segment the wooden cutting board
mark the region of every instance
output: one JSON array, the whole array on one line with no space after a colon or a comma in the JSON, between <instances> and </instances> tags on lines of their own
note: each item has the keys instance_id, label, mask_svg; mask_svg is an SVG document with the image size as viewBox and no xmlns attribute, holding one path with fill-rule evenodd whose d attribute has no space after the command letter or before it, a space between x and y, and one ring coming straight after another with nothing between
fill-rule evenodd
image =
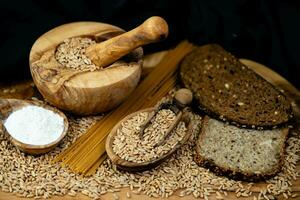
<instances>
[{"instance_id":1,"label":"wooden cutting board","mask_svg":"<svg viewBox=\"0 0 300 200\"><path fill-rule=\"evenodd\" d=\"M285 79L270 69L260 64L250 60L245 59L241 59L242 62L248 66L253 69L271 83L276 86L283 90L287 97L291 99L293 103L293 108L296 115L298 121L300 121L300 92L292 85ZM17 98L26 99L38 94L34 88L31 80L19 83L7 84L0 84L0 98ZM146 57L146 64L150 64L146 67L148 73L151 69L163 56L160 54L155 54L154 56ZM75 197L68 196L58 197L52 197L51 200L86 200L90 199L89 197L79 194ZM14 194L2 192L0 190L0 200L8 200L27 199L15 196ZM293 181L292 189L298 196L292 199L300 199L300 177L295 181ZM189 200L196 199L192 196L178 197L179 191L167 199L174 200ZM130 199L135 200L152 200L158 198L151 198L145 195L136 195L132 193ZM253 186L252 191L255 192L259 192L266 184L262 182L263 183L257 183ZM124 188L118 194L120 200L125 199L129 199L126 197L126 193L130 189ZM237 198L235 193L228 193L227 199L253 199L253 197L243 198ZM114 199L113 194L106 194L100 198L104 200ZM297 171L300 171L300 162L298 162ZM210 196L209 199L216 199L216 196ZM286 199L282 196L280 196L276 199Z\"/></svg>"}]
</instances>

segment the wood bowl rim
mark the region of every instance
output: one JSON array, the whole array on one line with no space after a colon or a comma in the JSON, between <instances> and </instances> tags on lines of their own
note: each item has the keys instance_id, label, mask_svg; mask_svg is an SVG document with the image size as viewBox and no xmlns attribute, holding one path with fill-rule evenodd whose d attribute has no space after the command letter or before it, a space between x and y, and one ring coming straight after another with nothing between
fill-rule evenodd
<instances>
[{"instance_id":1,"label":"wood bowl rim","mask_svg":"<svg viewBox=\"0 0 300 200\"><path fill-rule=\"evenodd\" d=\"M63 28L61 27L69 28L73 26L74 25L80 25L84 26L84 25L88 24L92 26L97 26L102 24L106 26L111 26L111 28L115 28L117 30L122 31L126 31L120 28L121 27L116 26L106 23L102 22L90 21L74 21L76 22L71 22L62 24L50 29L43 33L35 40L30 49L29 58L29 63L31 66L31 63L36 61L34 58L33 52L37 53L36 47L37 43L42 42L39 40L41 40L49 34L52 32L58 31ZM71 36L73 37L88 36L91 34L98 34L98 32L92 32L94 33L86 34L79 34L75 36ZM45 52L54 47L48 47L42 50ZM62 42L61 40L60 44ZM40 49L39 53L41 51Z\"/></svg>"},{"instance_id":2,"label":"wood bowl rim","mask_svg":"<svg viewBox=\"0 0 300 200\"><path fill-rule=\"evenodd\" d=\"M182 146L186 143L192 134L193 131L192 126L192 121L190 117L186 115L183 115L182 121L186 124L187 130L185 135L177 144L174 148L164 155L159 158L157 158L153 160L141 163L136 163L129 161L127 161L118 156L113 150L112 145L115 134L116 135L117 131L121 126L122 123L126 121L130 118L142 112L150 112L154 110L156 108L147 108L135 112L128 115L118 122L113 128L110 132L106 140L106 144L105 145L107 154L109 158L112 162L113 164L117 165L117 167L123 170L131 171L135 172L136 171L142 171L150 169L155 167L172 155L174 153ZM119 162L122 161L121 163Z\"/></svg>"},{"instance_id":3,"label":"wood bowl rim","mask_svg":"<svg viewBox=\"0 0 300 200\"><path fill-rule=\"evenodd\" d=\"M52 32L58 31L61 29L67 29L77 25L86 24L97 27L102 25L107 26L114 30L110 30L104 34L113 33L119 31L120 34L126 32L125 30L117 26L110 24L101 22L87 21L76 21L78 22L73 22L62 24L51 29L45 32L36 39L31 47L29 55L29 67L31 75L36 86L38 88L41 86L38 84L36 84L36 78L32 69L32 64L38 59L35 59L35 55L39 55L39 59L46 52L52 49L56 50L57 46L62 43L64 39L78 37L85 37L94 38L96 41L98 37L99 39L99 35L100 29L96 32L86 33L80 34L76 33L68 33L73 36L65 38L59 42L56 46L50 45L43 49L38 50L37 47L39 42L40 44L42 39L48 37L49 34L53 34ZM134 66L138 68L129 75L134 74L137 70L141 70L143 64L144 52L142 47L138 47L129 53L133 58L125 62L127 64L122 65L114 66L115 67L121 68L127 65L127 67L132 67ZM93 71L82 71L74 69L68 68L64 69L72 72L78 72L71 79L84 74L96 74L103 71L110 70L110 68L114 63L102 69ZM78 86L76 85L71 84L67 87L78 88ZM86 88L92 88L103 87L102 85L98 85L95 87L83 87ZM114 82L110 85L118 83L123 80L118 80L120 81ZM115 36L106 38L109 39L115 37ZM108 84L103 86L109 86Z\"/></svg>"}]
</instances>

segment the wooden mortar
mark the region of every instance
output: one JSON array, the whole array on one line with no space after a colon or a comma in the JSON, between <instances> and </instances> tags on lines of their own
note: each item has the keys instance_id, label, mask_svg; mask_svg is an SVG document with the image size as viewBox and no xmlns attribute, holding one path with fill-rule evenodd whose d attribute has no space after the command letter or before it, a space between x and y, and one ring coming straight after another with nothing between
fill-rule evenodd
<instances>
[{"instance_id":1,"label":"wooden mortar","mask_svg":"<svg viewBox=\"0 0 300 200\"><path fill-rule=\"evenodd\" d=\"M42 35L33 45L30 54L30 69L34 82L38 89L45 99L58 108L77 114L83 115L94 114L107 111L119 105L134 89L137 85L140 79L143 54L142 45L158 41L168 36L168 27L166 22L160 17L151 17L138 27L124 34L124 30L112 25L94 22L79 22L67 24L57 27ZM57 46L66 39L79 36L82 37L88 37L93 39L98 43L87 48L86 55L97 65L104 68L93 72L85 71L85 72L68 68L59 63L54 57Z\"/></svg>"}]
</instances>

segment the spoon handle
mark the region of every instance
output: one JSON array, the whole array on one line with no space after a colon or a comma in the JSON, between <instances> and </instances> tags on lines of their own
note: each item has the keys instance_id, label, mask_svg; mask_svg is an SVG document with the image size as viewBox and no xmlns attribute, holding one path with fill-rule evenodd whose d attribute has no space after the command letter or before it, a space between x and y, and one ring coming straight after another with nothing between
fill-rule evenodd
<instances>
[{"instance_id":1,"label":"spoon handle","mask_svg":"<svg viewBox=\"0 0 300 200\"><path fill-rule=\"evenodd\" d=\"M170 134L180 121L182 117L182 110L188 105L192 102L193 96L192 92L188 89L185 88L177 90L174 96L173 102L169 103L163 103L158 106L158 108L153 111L148 117L145 122L141 125L139 133L139 138L142 139L145 130L149 125L151 121L160 110L164 109L168 109L172 111L176 116L175 120L174 121L163 136L161 140L154 146L156 147L162 145L167 139Z\"/></svg>"},{"instance_id":2,"label":"spoon handle","mask_svg":"<svg viewBox=\"0 0 300 200\"><path fill-rule=\"evenodd\" d=\"M144 132L147 127L148 127L151 122L152 119L155 118L156 115L160 110L165 109L169 109L171 110L177 115L180 111L176 106L171 103L163 103L159 105L154 111L150 113L145 122L140 126L139 137L141 139L143 138Z\"/></svg>"},{"instance_id":3,"label":"spoon handle","mask_svg":"<svg viewBox=\"0 0 300 200\"><path fill-rule=\"evenodd\" d=\"M86 55L92 60L94 64L101 67L105 67L114 62L123 56L135 49L146 44L156 42L167 37L168 33L168 27L167 23L163 18L156 16L148 18L143 24L130 31L117 36L103 42L92 45L86 49Z\"/></svg>"},{"instance_id":4,"label":"spoon handle","mask_svg":"<svg viewBox=\"0 0 300 200\"><path fill-rule=\"evenodd\" d=\"M182 117L182 111L178 111L180 112L176 115L176 117L174 121L171 125L167 130L165 134L163 135L161 140L157 143L156 142L155 147L157 147L163 145L166 141L171 132L176 128L179 123Z\"/></svg>"},{"instance_id":5,"label":"spoon handle","mask_svg":"<svg viewBox=\"0 0 300 200\"><path fill-rule=\"evenodd\" d=\"M158 111L158 109L150 113L145 122L140 126L139 137L141 139L143 138L144 132L146 128L147 128L151 121L154 117Z\"/></svg>"}]
</instances>

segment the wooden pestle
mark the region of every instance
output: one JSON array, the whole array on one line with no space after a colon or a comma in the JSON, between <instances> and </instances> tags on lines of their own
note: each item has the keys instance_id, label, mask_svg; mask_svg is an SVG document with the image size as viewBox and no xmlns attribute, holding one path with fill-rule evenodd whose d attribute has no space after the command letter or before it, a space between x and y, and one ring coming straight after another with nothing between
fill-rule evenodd
<instances>
[{"instance_id":1,"label":"wooden pestle","mask_svg":"<svg viewBox=\"0 0 300 200\"><path fill-rule=\"evenodd\" d=\"M117 36L103 42L99 43L89 46L86 50L86 54L92 61L96 65L101 67L105 67L109 65L138 47L164 39L168 36L168 26L166 22L163 18L156 16L148 18L143 24L130 31Z\"/></svg>"}]
</instances>

